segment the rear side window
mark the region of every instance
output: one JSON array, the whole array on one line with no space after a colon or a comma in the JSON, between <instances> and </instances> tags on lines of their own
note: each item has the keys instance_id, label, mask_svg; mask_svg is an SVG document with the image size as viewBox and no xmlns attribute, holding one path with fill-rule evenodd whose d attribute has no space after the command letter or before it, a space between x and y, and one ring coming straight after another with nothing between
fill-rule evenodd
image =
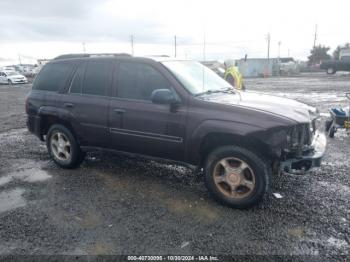
<instances>
[{"instance_id":1,"label":"rear side window","mask_svg":"<svg viewBox=\"0 0 350 262\"><path fill-rule=\"evenodd\" d=\"M151 66L146 64L134 62L121 62L119 68L119 80L117 88L117 97L129 99L144 100L150 100L152 92L157 89L170 89L170 84L167 79Z\"/></svg>"},{"instance_id":2,"label":"rear side window","mask_svg":"<svg viewBox=\"0 0 350 262\"><path fill-rule=\"evenodd\" d=\"M111 63L107 62L100 61L94 62L96 61L87 63L83 85L82 93L85 94L95 95L99 95L103 96L106 95L107 87L108 87L110 71L111 67Z\"/></svg>"},{"instance_id":3,"label":"rear side window","mask_svg":"<svg viewBox=\"0 0 350 262\"><path fill-rule=\"evenodd\" d=\"M85 68L85 64L82 64L81 66L80 64L76 71L71 82L70 89L70 93L81 94L82 92L82 87L84 72Z\"/></svg>"},{"instance_id":4,"label":"rear side window","mask_svg":"<svg viewBox=\"0 0 350 262\"><path fill-rule=\"evenodd\" d=\"M72 65L67 63L51 63L53 64L48 64L43 67L40 72L36 78L34 83L33 85L33 89L36 90L54 91L56 92L64 86L68 77L69 74L72 68Z\"/></svg>"}]
</instances>

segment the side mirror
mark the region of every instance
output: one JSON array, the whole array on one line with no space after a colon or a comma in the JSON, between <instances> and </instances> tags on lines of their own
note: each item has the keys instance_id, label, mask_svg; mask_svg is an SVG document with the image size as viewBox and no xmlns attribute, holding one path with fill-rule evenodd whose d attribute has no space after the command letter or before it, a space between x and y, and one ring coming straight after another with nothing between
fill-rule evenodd
<instances>
[{"instance_id":1,"label":"side mirror","mask_svg":"<svg viewBox=\"0 0 350 262\"><path fill-rule=\"evenodd\" d=\"M157 89L153 91L151 95L151 101L156 104L175 104L179 102L179 99L175 96L173 92L168 89Z\"/></svg>"}]
</instances>

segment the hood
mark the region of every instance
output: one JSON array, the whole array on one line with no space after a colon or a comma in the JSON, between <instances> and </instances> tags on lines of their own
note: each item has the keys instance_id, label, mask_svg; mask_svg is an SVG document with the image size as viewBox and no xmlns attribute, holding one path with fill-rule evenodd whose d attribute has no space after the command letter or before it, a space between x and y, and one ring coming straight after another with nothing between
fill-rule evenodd
<instances>
[{"instance_id":1,"label":"hood","mask_svg":"<svg viewBox=\"0 0 350 262\"><path fill-rule=\"evenodd\" d=\"M229 105L235 105L249 108L256 109L270 113L302 123L310 122L313 118L317 116L318 112L314 107L301 103L291 99L263 94L264 93L252 92L237 92L232 94L224 93L217 93L205 96L202 98L207 101Z\"/></svg>"}]
</instances>

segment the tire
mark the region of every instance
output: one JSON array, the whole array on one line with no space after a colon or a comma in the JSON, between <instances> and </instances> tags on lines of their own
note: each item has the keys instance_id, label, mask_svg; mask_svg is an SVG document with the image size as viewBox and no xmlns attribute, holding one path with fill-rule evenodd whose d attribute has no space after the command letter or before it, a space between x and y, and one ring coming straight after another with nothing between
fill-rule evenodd
<instances>
[{"instance_id":1,"label":"tire","mask_svg":"<svg viewBox=\"0 0 350 262\"><path fill-rule=\"evenodd\" d=\"M328 69L327 67L327 74L330 74L331 75L336 73L336 71L333 67L329 67Z\"/></svg>"},{"instance_id":2,"label":"tire","mask_svg":"<svg viewBox=\"0 0 350 262\"><path fill-rule=\"evenodd\" d=\"M334 120L327 120L325 123L325 131L328 132L329 132L330 129L332 125L333 121Z\"/></svg>"},{"instance_id":3,"label":"tire","mask_svg":"<svg viewBox=\"0 0 350 262\"><path fill-rule=\"evenodd\" d=\"M335 133L336 131L335 127L331 127L329 131L328 130L328 135L330 138L334 138Z\"/></svg>"},{"instance_id":4,"label":"tire","mask_svg":"<svg viewBox=\"0 0 350 262\"><path fill-rule=\"evenodd\" d=\"M71 131L64 126L59 124L55 124L49 129L46 140L46 145L50 156L55 163L59 166L63 168L72 169L78 167L83 161L85 157L85 152L82 152L74 136Z\"/></svg>"},{"instance_id":5,"label":"tire","mask_svg":"<svg viewBox=\"0 0 350 262\"><path fill-rule=\"evenodd\" d=\"M204 172L205 172L205 184L212 197L223 204L234 208L243 209L252 207L262 200L263 196L267 192L269 187L270 173L269 169L262 159L250 151L237 146L224 146L218 148L211 153L206 160Z\"/></svg>"},{"instance_id":6,"label":"tire","mask_svg":"<svg viewBox=\"0 0 350 262\"><path fill-rule=\"evenodd\" d=\"M12 81L9 79L8 81L8 85L13 85Z\"/></svg>"}]
</instances>

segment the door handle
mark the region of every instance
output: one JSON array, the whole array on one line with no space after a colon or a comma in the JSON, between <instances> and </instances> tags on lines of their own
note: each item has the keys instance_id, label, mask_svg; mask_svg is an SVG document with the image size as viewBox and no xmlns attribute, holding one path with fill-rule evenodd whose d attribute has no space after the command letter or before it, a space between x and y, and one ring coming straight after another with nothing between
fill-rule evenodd
<instances>
[{"instance_id":1,"label":"door handle","mask_svg":"<svg viewBox=\"0 0 350 262\"><path fill-rule=\"evenodd\" d=\"M122 114L126 112L126 110L122 109L114 109L113 111L118 114Z\"/></svg>"},{"instance_id":2,"label":"door handle","mask_svg":"<svg viewBox=\"0 0 350 262\"><path fill-rule=\"evenodd\" d=\"M70 103L64 103L64 107L71 108L75 107L74 106L74 104Z\"/></svg>"}]
</instances>

